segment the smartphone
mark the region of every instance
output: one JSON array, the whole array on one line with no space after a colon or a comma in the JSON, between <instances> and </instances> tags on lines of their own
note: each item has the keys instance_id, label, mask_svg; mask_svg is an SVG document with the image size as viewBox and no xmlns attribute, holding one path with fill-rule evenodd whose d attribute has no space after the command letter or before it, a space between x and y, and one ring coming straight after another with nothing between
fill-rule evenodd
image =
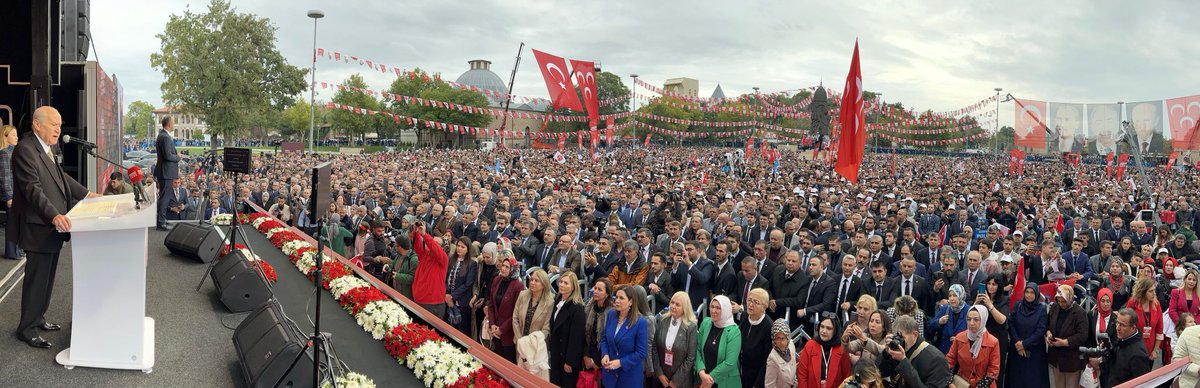
<instances>
[{"instance_id":1,"label":"smartphone","mask_svg":"<svg viewBox=\"0 0 1200 388\"><path fill-rule=\"evenodd\" d=\"M849 316L849 321L847 322L851 323L858 322L858 313L856 312L851 312Z\"/></svg>"},{"instance_id":2,"label":"smartphone","mask_svg":"<svg viewBox=\"0 0 1200 388\"><path fill-rule=\"evenodd\" d=\"M986 284L979 284L977 288L977 295L982 295L986 294Z\"/></svg>"}]
</instances>

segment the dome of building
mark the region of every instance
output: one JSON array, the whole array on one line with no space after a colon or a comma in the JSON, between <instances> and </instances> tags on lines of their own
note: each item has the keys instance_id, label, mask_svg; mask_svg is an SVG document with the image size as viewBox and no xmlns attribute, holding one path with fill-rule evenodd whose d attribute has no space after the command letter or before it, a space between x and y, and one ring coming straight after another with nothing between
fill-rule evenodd
<instances>
[{"instance_id":1,"label":"dome of building","mask_svg":"<svg viewBox=\"0 0 1200 388\"><path fill-rule=\"evenodd\" d=\"M481 89L503 94L507 93L507 86L499 76L490 70L490 61L478 59L469 61L470 69L458 77L455 82L461 84L475 87ZM495 106L503 102L492 95L485 94L489 100L489 104Z\"/></svg>"}]
</instances>

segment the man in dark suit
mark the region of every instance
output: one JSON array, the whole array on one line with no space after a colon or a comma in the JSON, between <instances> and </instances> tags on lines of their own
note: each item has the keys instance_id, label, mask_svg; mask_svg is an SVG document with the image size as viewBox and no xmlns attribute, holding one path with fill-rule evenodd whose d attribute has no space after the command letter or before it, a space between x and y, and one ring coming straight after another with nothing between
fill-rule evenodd
<instances>
[{"instance_id":1,"label":"man in dark suit","mask_svg":"<svg viewBox=\"0 0 1200 388\"><path fill-rule=\"evenodd\" d=\"M157 161L153 169L153 175L158 186L157 213L157 224L156 229L162 231L168 230L166 222L169 211L170 202L174 199L173 181L179 178L178 165L180 158L177 152L171 135L169 131L173 130L173 119L169 116L161 120L162 127L157 137L155 145L157 156Z\"/></svg>"},{"instance_id":2,"label":"man in dark suit","mask_svg":"<svg viewBox=\"0 0 1200 388\"><path fill-rule=\"evenodd\" d=\"M887 267L881 262L876 262L871 264L870 269L870 276L864 276L861 287L862 292L872 295L876 300L877 305L879 309L884 310L892 306L893 301L899 296L899 292L898 283L892 278L887 277Z\"/></svg>"},{"instance_id":3,"label":"man in dark suit","mask_svg":"<svg viewBox=\"0 0 1200 388\"><path fill-rule=\"evenodd\" d=\"M675 290L687 292L694 308L701 310L709 295L711 287L713 272L713 262L704 256L703 252L698 250L695 242L686 242L685 254L681 262L677 263L674 273Z\"/></svg>"},{"instance_id":4,"label":"man in dark suit","mask_svg":"<svg viewBox=\"0 0 1200 388\"><path fill-rule=\"evenodd\" d=\"M454 222L452 226L452 233L455 238L466 236L472 241L479 242L482 240L482 234L479 227L475 221L475 210L469 210L464 212L461 220Z\"/></svg>"},{"instance_id":5,"label":"man in dark suit","mask_svg":"<svg viewBox=\"0 0 1200 388\"><path fill-rule=\"evenodd\" d=\"M768 289L768 280L759 274L756 268L757 263L755 259L751 257L747 257L740 262L739 267L741 270L736 276L735 295L729 295L733 305L732 309L737 315L736 319L744 318L743 312L745 311L750 290L757 288Z\"/></svg>"},{"instance_id":6,"label":"man in dark suit","mask_svg":"<svg viewBox=\"0 0 1200 388\"><path fill-rule=\"evenodd\" d=\"M14 195L6 230L6 240L15 242L28 253L21 302L21 315L16 334L19 339L36 348L49 348L53 345L38 334L38 330L51 331L60 330L61 326L46 321L44 316L48 308L58 262L63 244L69 240L72 222L65 214L79 201L85 198L98 197L65 173L58 163L57 145L61 132L62 119L57 110L47 105L35 110L32 123L34 135L23 137L13 149L12 164Z\"/></svg>"},{"instance_id":7,"label":"man in dark suit","mask_svg":"<svg viewBox=\"0 0 1200 388\"><path fill-rule=\"evenodd\" d=\"M714 270L712 286L712 295L724 295L732 299L736 291L736 274L738 271L730 257L729 250L730 243L724 241L720 241L715 246L716 256L714 262Z\"/></svg>"},{"instance_id":8,"label":"man in dark suit","mask_svg":"<svg viewBox=\"0 0 1200 388\"><path fill-rule=\"evenodd\" d=\"M666 255L660 252L655 252L650 259L650 270L643 285L648 293L648 302L652 313L656 313L669 306L671 296L674 292L672 284L672 274L666 269Z\"/></svg>"},{"instance_id":9,"label":"man in dark suit","mask_svg":"<svg viewBox=\"0 0 1200 388\"><path fill-rule=\"evenodd\" d=\"M808 273L810 280L802 294L805 298L802 307L796 311L796 317L803 324L810 336L816 333L815 328L816 319L822 312L833 312L836 294L836 281L825 272L825 257L824 254L811 258L808 264Z\"/></svg>"},{"instance_id":10,"label":"man in dark suit","mask_svg":"<svg viewBox=\"0 0 1200 388\"><path fill-rule=\"evenodd\" d=\"M833 289L834 299L833 309L844 322L848 322L849 316L849 312L853 311L858 298L862 292L860 278L854 275L856 267L856 257L847 255L837 261L838 265L837 276L832 277L834 281Z\"/></svg>"},{"instance_id":11,"label":"man in dark suit","mask_svg":"<svg viewBox=\"0 0 1200 388\"><path fill-rule=\"evenodd\" d=\"M905 257L900 262L900 266L901 274L896 279L899 285L900 293L896 296L910 296L914 298L918 304L925 312L927 316L933 316L933 306L935 301L930 302L931 287L924 278L915 274L916 268L916 263L914 259L910 257Z\"/></svg>"}]
</instances>

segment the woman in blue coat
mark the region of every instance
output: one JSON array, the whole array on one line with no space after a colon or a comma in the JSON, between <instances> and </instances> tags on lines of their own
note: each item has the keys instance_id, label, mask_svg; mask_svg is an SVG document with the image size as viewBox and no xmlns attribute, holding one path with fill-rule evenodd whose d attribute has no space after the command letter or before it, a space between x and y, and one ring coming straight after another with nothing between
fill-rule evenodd
<instances>
[{"instance_id":1,"label":"woman in blue coat","mask_svg":"<svg viewBox=\"0 0 1200 388\"><path fill-rule=\"evenodd\" d=\"M1046 332L1047 318L1046 306L1041 301L1042 296L1034 283L1026 283L1023 299L1017 303L1009 316L1009 335L1012 345L1008 354L1008 365L1005 385L1010 387L1033 388L1050 388L1049 376L1046 372L1047 364L1044 337Z\"/></svg>"},{"instance_id":2,"label":"woman in blue coat","mask_svg":"<svg viewBox=\"0 0 1200 388\"><path fill-rule=\"evenodd\" d=\"M934 343L943 354L947 354L955 336L967 328L966 321L967 305L963 298L966 294L964 288L958 284L949 286L948 295L948 304L940 306L928 325L927 333L933 333Z\"/></svg>"},{"instance_id":3,"label":"woman in blue coat","mask_svg":"<svg viewBox=\"0 0 1200 388\"><path fill-rule=\"evenodd\" d=\"M635 306L645 303L646 296L639 286L622 286L617 289L613 303L613 309L608 312L603 333L600 340L602 377L603 385L608 388L635 388L644 386L644 362L648 354L648 322Z\"/></svg>"}]
</instances>

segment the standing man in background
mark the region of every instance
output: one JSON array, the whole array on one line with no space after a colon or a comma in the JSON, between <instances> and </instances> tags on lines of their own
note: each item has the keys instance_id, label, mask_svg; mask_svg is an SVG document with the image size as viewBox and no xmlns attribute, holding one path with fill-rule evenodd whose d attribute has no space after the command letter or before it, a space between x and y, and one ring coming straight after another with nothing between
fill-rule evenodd
<instances>
[{"instance_id":1,"label":"standing man in background","mask_svg":"<svg viewBox=\"0 0 1200 388\"><path fill-rule=\"evenodd\" d=\"M153 170L153 175L158 186L157 213L157 230L164 231L169 230L166 226L166 220L169 213L168 205L175 200L175 193L173 181L178 178L178 163L180 159L169 131L173 131L173 119L169 116L162 119L161 123L162 127L157 137L155 147L157 155L157 160Z\"/></svg>"},{"instance_id":2,"label":"standing man in background","mask_svg":"<svg viewBox=\"0 0 1200 388\"><path fill-rule=\"evenodd\" d=\"M91 192L63 171L58 162L60 157L56 147L60 137L62 120L58 111L47 105L35 110L32 123L34 135L20 140L13 150L12 169L15 190L6 235L7 241L17 241L27 254L21 302L21 317L16 333L18 338L32 347L47 349L53 345L38 334L38 330L47 331L61 330L61 326L46 321L44 316L47 311L53 288L57 265L63 244L70 238L71 221L65 214L81 199L101 196Z\"/></svg>"}]
</instances>

